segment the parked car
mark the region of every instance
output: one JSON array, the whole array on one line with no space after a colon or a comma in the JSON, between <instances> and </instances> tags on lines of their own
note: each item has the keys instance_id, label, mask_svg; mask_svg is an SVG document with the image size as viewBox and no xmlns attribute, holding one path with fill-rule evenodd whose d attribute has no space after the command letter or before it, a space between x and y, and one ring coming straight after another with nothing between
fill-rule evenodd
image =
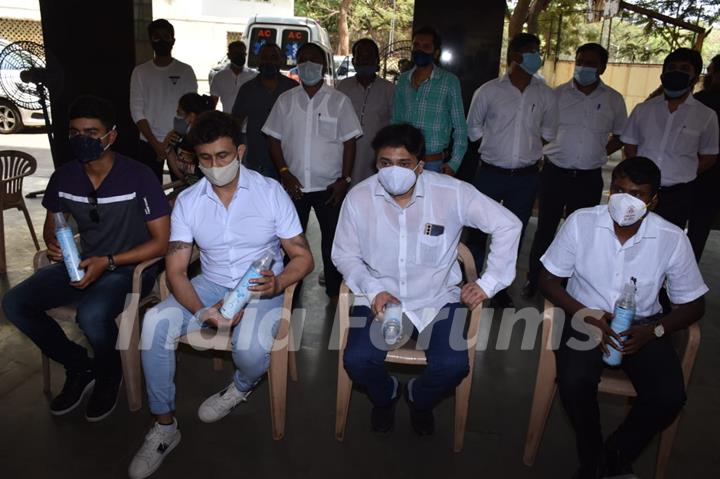
<instances>
[{"instance_id":1,"label":"parked car","mask_svg":"<svg viewBox=\"0 0 720 479\"><path fill-rule=\"evenodd\" d=\"M352 62L353 56L351 55L344 56L340 55L335 55L334 58L336 73L338 80L349 78L355 76L356 72L354 66Z\"/></svg>"},{"instance_id":2,"label":"parked car","mask_svg":"<svg viewBox=\"0 0 720 479\"><path fill-rule=\"evenodd\" d=\"M20 132L26 127L32 127L45 126L45 120L42 111L38 110L28 110L19 106L12 100L6 96L4 91L0 87L0 134L10 134ZM10 44L7 40L0 39L0 52ZM28 84L18 83L18 88L22 88ZM19 80L19 71L17 75Z\"/></svg>"}]
</instances>

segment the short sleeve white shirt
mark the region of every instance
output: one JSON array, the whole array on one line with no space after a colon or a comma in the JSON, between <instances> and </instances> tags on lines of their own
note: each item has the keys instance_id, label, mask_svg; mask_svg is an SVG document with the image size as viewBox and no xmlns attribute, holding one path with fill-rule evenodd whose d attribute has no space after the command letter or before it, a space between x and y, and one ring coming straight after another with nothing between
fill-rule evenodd
<instances>
[{"instance_id":1,"label":"short sleeve white shirt","mask_svg":"<svg viewBox=\"0 0 720 479\"><path fill-rule=\"evenodd\" d=\"M231 113L239 90L243 84L257 76L257 72L244 68L239 74L235 74L229 65L216 73L210 85L210 94L219 98L222 105L223 112L227 113Z\"/></svg>"}]
</instances>

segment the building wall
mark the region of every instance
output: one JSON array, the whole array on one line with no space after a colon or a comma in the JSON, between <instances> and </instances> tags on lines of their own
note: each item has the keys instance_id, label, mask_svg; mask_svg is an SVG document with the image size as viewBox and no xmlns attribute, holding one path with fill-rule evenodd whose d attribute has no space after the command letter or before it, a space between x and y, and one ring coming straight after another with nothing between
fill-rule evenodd
<instances>
[{"instance_id":1,"label":"building wall","mask_svg":"<svg viewBox=\"0 0 720 479\"><path fill-rule=\"evenodd\" d=\"M43 43L42 28L40 20L40 12L38 0L0 0L0 38L12 43L16 41L31 41L42 44Z\"/></svg>"},{"instance_id":2,"label":"building wall","mask_svg":"<svg viewBox=\"0 0 720 479\"><path fill-rule=\"evenodd\" d=\"M255 1L233 0L152 0L152 15L154 19L165 18L172 23L175 29L176 42L173 54L176 58L192 66L198 78L200 93L209 92L208 75L211 68L224 58L229 39L235 39L243 35L249 19L255 15L284 16L294 16L294 0L263 0Z\"/></svg>"}]
</instances>

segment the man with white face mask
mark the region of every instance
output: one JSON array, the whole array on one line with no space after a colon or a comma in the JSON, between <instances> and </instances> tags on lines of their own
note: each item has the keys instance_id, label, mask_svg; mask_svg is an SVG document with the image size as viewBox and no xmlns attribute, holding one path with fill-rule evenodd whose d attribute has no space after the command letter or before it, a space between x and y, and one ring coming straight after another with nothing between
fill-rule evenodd
<instances>
[{"instance_id":1,"label":"man with white face mask","mask_svg":"<svg viewBox=\"0 0 720 479\"><path fill-rule=\"evenodd\" d=\"M326 53L318 44L306 43L298 51L298 71L302 85L287 91L278 97L262 130L268 137L271 158L276 167L283 185L295 204L303 230L306 230L311 208L315 212L321 231L321 246L326 294L333 300L337 299L341 282L341 278L331 259L330 254L341 204L351 183L356 149L356 138L362 135L362 130L351 101L346 95L326 85L323 81L326 70Z\"/></svg>"},{"instance_id":2,"label":"man with white face mask","mask_svg":"<svg viewBox=\"0 0 720 479\"><path fill-rule=\"evenodd\" d=\"M136 479L150 476L181 440L175 414L175 348L179 337L202 328L232 329L232 357L236 368L231 384L203 402L198 409L199 420L209 423L220 420L248 398L252 390L268 369L274 336L281 314L284 289L304 278L313 268L313 258L291 201L278 183L242 166L239 159L244 151L240 124L228 114L212 111L199 116L188 136L205 177L181 193L173 209L170 245L166 260L167 280L173 295L145 314L141 339L142 361L147 385L149 408L157 420L129 467L129 477ZM224 298L238 283L253 262L267 251L274 253L274 266L262 273L262 278L250 280L254 297L243 311L228 320L220 312ZM187 274L194 242L200 250L201 273L190 280ZM290 260L283 268L283 249Z\"/></svg>"},{"instance_id":3,"label":"man with white face mask","mask_svg":"<svg viewBox=\"0 0 720 479\"><path fill-rule=\"evenodd\" d=\"M613 170L609 204L578 210L569 217L541 261L540 289L544 296L565 313L564 328L560 348L556 352L558 390L561 400L575 431L580 468L574 477L581 479L603 477L633 477L631 465L655 435L673 422L685 402L685 391L681 366L669 336L699 320L705 312L704 296L708 290L699 272L689 240L682 230L649 210L655 207L661 179L660 169L648 158L635 157L622 162ZM623 353L621 366L632 382L638 395L624 423L603 443L597 399L598 384L604 368L603 356L611 347ZM637 279L635 323L627 330L616 333L609 326L616 301L631 278ZM667 296L676 307L663 317L659 297L660 289L667 280ZM600 344L589 342L589 334L602 332ZM617 343L608 342L611 336Z\"/></svg>"},{"instance_id":4,"label":"man with white face mask","mask_svg":"<svg viewBox=\"0 0 720 479\"><path fill-rule=\"evenodd\" d=\"M443 396L457 386L468 373L466 343L461 334L466 318L464 306L473 309L511 283L514 278L521 223L512 213L468 184L443 174L424 170L423 160L425 149L422 133L412 125L400 124L382 128L373 141L379 172L351 189L343 205L333 247L332 258L356 298L351 317L364 319L361 324L351 324L344 359L345 368L353 381L366 389L374 406L371 421L373 431L386 434L393 428L395 405L403 390L397 379L383 369L387 351L379 329L386 305L400 302L404 313L412 325L407 336L417 337L419 348L424 348L428 363L422 375L410 381L405 391L414 430L421 435L433 434L434 428L433 409ZM477 282L458 287L462 277L457 258L457 247L464 226L476 227L491 236L491 249L486 270Z\"/></svg>"}]
</instances>

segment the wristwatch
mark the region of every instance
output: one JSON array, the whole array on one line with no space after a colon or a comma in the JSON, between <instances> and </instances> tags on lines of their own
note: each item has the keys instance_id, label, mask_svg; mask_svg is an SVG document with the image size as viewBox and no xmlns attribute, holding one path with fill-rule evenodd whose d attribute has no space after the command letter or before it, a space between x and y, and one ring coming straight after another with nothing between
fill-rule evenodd
<instances>
[{"instance_id":1,"label":"wristwatch","mask_svg":"<svg viewBox=\"0 0 720 479\"><path fill-rule=\"evenodd\" d=\"M117 265L116 265L114 260L113 255L107 255L108 261L108 268L107 266L108 271L113 271L117 269Z\"/></svg>"},{"instance_id":2,"label":"wristwatch","mask_svg":"<svg viewBox=\"0 0 720 479\"><path fill-rule=\"evenodd\" d=\"M349 184L353 181L352 180L351 176L348 176L341 179L343 180L348 184Z\"/></svg>"},{"instance_id":3,"label":"wristwatch","mask_svg":"<svg viewBox=\"0 0 720 479\"><path fill-rule=\"evenodd\" d=\"M654 329L654 333L657 338L660 338L664 336L665 332L664 326L659 322L658 322Z\"/></svg>"}]
</instances>

